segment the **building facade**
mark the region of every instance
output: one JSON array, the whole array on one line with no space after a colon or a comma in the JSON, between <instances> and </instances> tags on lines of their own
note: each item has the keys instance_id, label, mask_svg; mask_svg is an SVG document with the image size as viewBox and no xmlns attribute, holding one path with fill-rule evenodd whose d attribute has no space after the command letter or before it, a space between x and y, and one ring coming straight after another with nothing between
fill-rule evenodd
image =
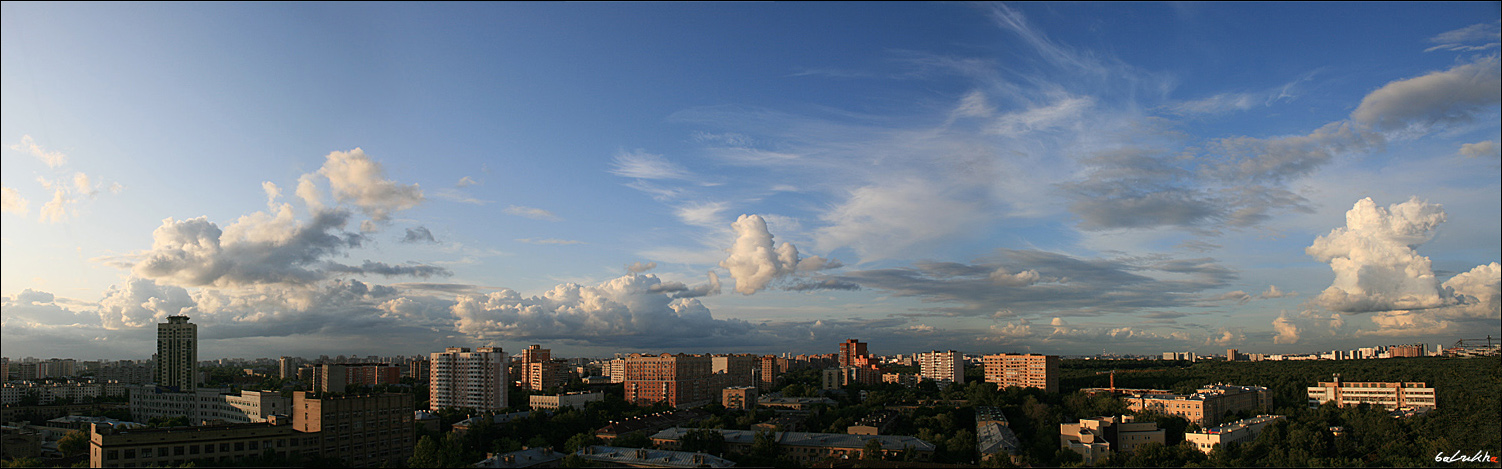
<instances>
[{"instance_id":1,"label":"building facade","mask_svg":"<svg viewBox=\"0 0 1502 469\"><path fill-rule=\"evenodd\" d=\"M863 365L867 363L860 360L864 359L868 361L870 356L867 350L867 344L854 339L850 339L839 344L838 366L855 366L858 364Z\"/></svg>"},{"instance_id":2,"label":"building facade","mask_svg":"<svg viewBox=\"0 0 1502 469\"><path fill-rule=\"evenodd\" d=\"M1265 426L1284 417L1279 415L1260 415L1256 417L1226 423L1216 427L1202 429L1194 432L1185 432L1184 441L1208 455L1216 445L1227 445L1233 443L1243 443L1253 441Z\"/></svg>"},{"instance_id":3,"label":"building facade","mask_svg":"<svg viewBox=\"0 0 1502 469\"><path fill-rule=\"evenodd\" d=\"M413 454L415 431L412 394L386 394L314 398L310 392L296 392L293 397L291 415L294 429L301 432L320 434L317 443L318 455L342 459L352 467L394 466L405 463Z\"/></svg>"},{"instance_id":4,"label":"building facade","mask_svg":"<svg viewBox=\"0 0 1502 469\"><path fill-rule=\"evenodd\" d=\"M1026 388L1030 387L1042 389L1047 392L1059 392L1058 384L1060 357L1052 355L1030 354L997 354L982 356L986 382L997 383L1000 388L1014 386Z\"/></svg>"},{"instance_id":5,"label":"building facade","mask_svg":"<svg viewBox=\"0 0 1502 469\"><path fill-rule=\"evenodd\" d=\"M626 358L625 400L638 405L650 405L657 402L664 402L674 407L695 406L705 404L718 397L719 388L711 390L712 361L710 356L665 353L657 356L634 354Z\"/></svg>"},{"instance_id":6,"label":"building facade","mask_svg":"<svg viewBox=\"0 0 1502 469\"><path fill-rule=\"evenodd\" d=\"M533 409L550 410L555 410L566 407L583 408L590 402L601 402L604 398L604 393L598 392L572 392L552 396L538 395L529 396L529 404Z\"/></svg>"},{"instance_id":7,"label":"building facade","mask_svg":"<svg viewBox=\"0 0 1502 469\"><path fill-rule=\"evenodd\" d=\"M196 389L198 373L197 346L197 325L190 323L188 316L168 316L168 323L158 323L158 343L156 369L154 376L157 385L176 389L180 391L190 392Z\"/></svg>"},{"instance_id":8,"label":"building facade","mask_svg":"<svg viewBox=\"0 0 1502 469\"><path fill-rule=\"evenodd\" d=\"M1356 406L1364 403L1376 406L1382 406L1390 410L1427 408L1432 409L1437 407L1435 388L1425 386L1425 382L1343 382L1337 374L1332 382L1320 382L1319 386L1307 388L1310 405L1322 405L1328 402L1335 402L1338 407Z\"/></svg>"},{"instance_id":9,"label":"building facade","mask_svg":"<svg viewBox=\"0 0 1502 469\"><path fill-rule=\"evenodd\" d=\"M728 409L740 409L744 410L756 408L758 401L758 394L756 386L734 386L721 389L721 404Z\"/></svg>"},{"instance_id":10,"label":"building facade","mask_svg":"<svg viewBox=\"0 0 1502 469\"><path fill-rule=\"evenodd\" d=\"M1155 422L1136 422L1133 416L1125 415L1112 417L1100 417L1092 419L1082 419L1076 423L1065 423L1060 425L1060 447L1080 454L1087 465L1092 465L1114 452L1132 452L1139 446L1149 443L1163 444L1166 440L1166 431L1159 428Z\"/></svg>"},{"instance_id":11,"label":"building facade","mask_svg":"<svg viewBox=\"0 0 1502 469\"><path fill-rule=\"evenodd\" d=\"M951 350L946 352L935 351L919 354L918 359L920 374L923 378L936 381L960 384L964 384L964 358L962 353Z\"/></svg>"},{"instance_id":12,"label":"building facade","mask_svg":"<svg viewBox=\"0 0 1502 469\"><path fill-rule=\"evenodd\" d=\"M1183 417L1193 423L1208 427L1218 425L1225 414L1243 411L1268 411L1271 407L1271 396L1267 388L1258 386L1243 386L1220 384L1204 386L1194 394L1181 395L1156 391L1130 394L1122 399L1127 401L1129 409L1135 412L1155 412Z\"/></svg>"},{"instance_id":13,"label":"building facade","mask_svg":"<svg viewBox=\"0 0 1502 469\"><path fill-rule=\"evenodd\" d=\"M190 427L117 429L107 424L98 424L91 427L89 456L90 468L140 467L176 467L191 462L201 466L211 466L261 456L270 451L287 458L317 455L319 434L298 432L292 425L263 423Z\"/></svg>"},{"instance_id":14,"label":"building facade","mask_svg":"<svg viewBox=\"0 0 1502 469\"><path fill-rule=\"evenodd\" d=\"M434 411L445 408L467 408L483 412L505 410L508 406L507 355L498 347L481 347L472 353L468 348L450 347L443 352L431 353L430 358L430 409Z\"/></svg>"}]
</instances>

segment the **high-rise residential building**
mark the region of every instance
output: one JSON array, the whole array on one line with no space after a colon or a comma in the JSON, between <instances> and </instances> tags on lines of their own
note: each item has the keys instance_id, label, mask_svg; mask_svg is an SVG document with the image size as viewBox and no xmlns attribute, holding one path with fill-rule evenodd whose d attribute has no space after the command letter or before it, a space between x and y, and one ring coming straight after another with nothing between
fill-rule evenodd
<instances>
[{"instance_id":1,"label":"high-rise residential building","mask_svg":"<svg viewBox=\"0 0 1502 469\"><path fill-rule=\"evenodd\" d=\"M1227 349L1226 358L1227 356L1227 361L1239 361L1240 357L1238 349L1231 348L1233 349Z\"/></svg>"},{"instance_id":2,"label":"high-rise residential building","mask_svg":"<svg viewBox=\"0 0 1502 469\"><path fill-rule=\"evenodd\" d=\"M951 350L946 352L935 351L919 354L918 360L920 369L920 374L923 378L943 382L948 382L958 384L964 384L964 358L962 353Z\"/></svg>"},{"instance_id":3,"label":"high-rise residential building","mask_svg":"<svg viewBox=\"0 0 1502 469\"><path fill-rule=\"evenodd\" d=\"M743 354L721 355L712 357L712 370L718 381L715 386L724 387L730 387L755 386L757 379L756 372L758 360L756 356Z\"/></svg>"},{"instance_id":4,"label":"high-rise residential building","mask_svg":"<svg viewBox=\"0 0 1502 469\"><path fill-rule=\"evenodd\" d=\"M430 377L430 368L428 359L413 359L408 361L404 377L408 377L413 378L418 384L427 384Z\"/></svg>"},{"instance_id":5,"label":"high-rise residential building","mask_svg":"<svg viewBox=\"0 0 1502 469\"><path fill-rule=\"evenodd\" d=\"M168 323L158 323L158 346L155 379L157 385L175 389L186 392L196 390L198 365L197 356L197 325L190 323L188 316L168 316Z\"/></svg>"},{"instance_id":6,"label":"high-rise residential building","mask_svg":"<svg viewBox=\"0 0 1502 469\"><path fill-rule=\"evenodd\" d=\"M295 379L299 360L295 358L286 356L281 356L278 361L279 369L279 379Z\"/></svg>"},{"instance_id":7,"label":"high-rise residential building","mask_svg":"<svg viewBox=\"0 0 1502 469\"><path fill-rule=\"evenodd\" d=\"M1318 387L1307 387L1310 405L1322 405L1328 402L1335 402L1338 407L1355 406L1361 404L1380 405L1390 410L1405 408L1437 408L1434 388L1426 386L1425 382L1343 382L1338 374L1331 382L1320 382Z\"/></svg>"},{"instance_id":8,"label":"high-rise residential building","mask_svg":"<svg viewBox=\"0 0 1502 469\"><path fill-rule=\"evenodd\" d=\"M1388 347L1389 356L1392 358L1415 357L1421 357L1426 355L1424 344L1413 344L1411 345L1397 345Z\"/></svg>"},{"instance_id":9,"label":"high-rise residential building","mask_svg":"<svg viewBox=\"0 0 1502 469\"><path fill-rule=\"evenodd\" d=\"M986 382L996 383L1001 388L1012 386L1041 388L1047 392L1059 392L1058 384L1060 357L1052 355L1030 354L997 354L983 356L982 360L985 371Z\"/></svg>"},{"instance_id":10,"label":"high-rise residential building","mask_svg":"<svg viewBox=\"0 0 1502 469\"><path fill-rule=\"evenodd\" d=\"M626 360L622 358L617 358L609 361L609 374L611 383L621 383L625 382L625 368Z\"/></svg>"},{"instance_id":11,"label":"high-rise residential building","mask_svg":"<svg viewBox=\"0 0 1502 469\"><path fill-rule=\"evenodd\" d=\"M480 347L474 352L462 347L447 347L445 351L430 354L430 376L429 380L430 398L430 409L436 411L443 408L467 408L482 412L505 410L508 406L507 356L500 347Z\"/></svg>"},{"instance_id":12,"label":"high-rise residential building","mask_svg":"<svg viewBox=\"0 0 1502 469\"><path fill-rule=\"evenodd\" d=\"M523 350L521 354L521 359L522 363L534 363L550 361L551 357L550 349L541 349L540 345L534 344Z\"/></svg>"},{"instance_id":13,"label":"high-rise residential building","mask_svg":"<svg viewBox=\"0 0 1502 469\"><path fill-rule=\"evenodd\" d=\"M674 355L665 353L657 356L634 354L626 358L625 400L638 405L648 405L658 402L664 402L675 407L688 407L706 404L717 398L719 389L711 389L712 359L708 356L680 354Z\"/></svg>"},{"instance_id":14,"label":"high-rise residential building","mask_svg":"<svg viewBox=\"0 0 1502 469\"><path fill-rule=\"evenodd\" d=\"M839 348L838 366L850 366L863 365L866 363L859 363L863 357L869 362L869 355L867 351L867 344L853 339L849 339L845 342L840 343Z\"/></svg>"},{"instance_id":15,"label":"high-rise residential building","mask_svg":"<svg viewBox=\"0 0 1502 469\"><path fill-rule=\"evenodd\" d=\"M525 388L536 391L542 391L550 388L561 387L567 383L568 375L565 362L549 361L526 363L522 364L522 383Z\"/></svg>"},{"instance_id":16,"label":"high-rise residential building","mask_svg":"<svg viewBox=\"0 0 1502 469\"><path fill-rule=\"evenodd\" d=\"M342 459L352 467L394 466L405 463L413 454L415 431L412 394L345 395L332 397L314 398L307 392L298 392L293 395L292 412L293 426L298 432L319 433L320 456Z\"/></svg>"}]
</instances>

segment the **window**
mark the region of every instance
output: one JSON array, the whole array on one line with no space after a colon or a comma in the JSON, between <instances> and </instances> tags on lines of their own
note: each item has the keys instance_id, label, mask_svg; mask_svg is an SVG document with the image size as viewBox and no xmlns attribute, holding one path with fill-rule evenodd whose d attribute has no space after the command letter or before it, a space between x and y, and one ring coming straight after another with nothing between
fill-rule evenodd
<instances>
[{"instance_id":1,"label":"window","mask_svg":"<svg viewBox=\"0 0 1502 469\"><path fill-rule=\"evenodd\" d=\"M124 459L132 459L136 458L136 449L128 449L124 451Z\"/></svg>"},{"instance_id":2,"label":"window","mask_svg":"<svg viewBox=\"0 0 1502 469\"><path fill-rule=\"evenodd\" d=\"M196 445L190 445L188 449L189 449L189 454L194 455L200 454L200 449L199 445L194 444Z\"/></svg>"},{"instance_id":3,"label":"window","mask_svg":"<svg viewBox=\"0 0 1502 469\"><path fill-rule=\"evenodd\" d=\"M174 450L174 455L180 456L184 455L184 447L182 446L176 446L172 449Z\"/></svg>"},{"instance_id":4,"label":"window","mask_svg":"<svg viewBox=\"0 0 1502 469\"><path fill-rule=\"evenodd\" d=\"M234 442L235 451L239 452L245 450L245 443L243 442L236 442L235 444Z\"/></svg>"},{"instance_id":5,"label":"window","mask_svg":"<svg viewBox=\"0 0 1502 469\"><path fill-rule=\"evenodd\" d=\"M252 441L248 443L248 449L254 451L259 449L259 445L257 441Z\"/></svg>"}]
</instances>

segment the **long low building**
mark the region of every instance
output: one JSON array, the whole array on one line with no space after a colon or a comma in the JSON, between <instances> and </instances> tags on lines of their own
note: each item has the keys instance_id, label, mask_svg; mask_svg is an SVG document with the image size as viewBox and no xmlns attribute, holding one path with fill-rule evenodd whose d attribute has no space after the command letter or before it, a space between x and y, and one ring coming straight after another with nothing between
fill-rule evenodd
<instances>
[{"instance_id":1,"label":"long low building","mask_svg":"<svg viewBox=\"0 0 1502 469\"><path fill-rule=\"evenodd\" d=\"M1227 423L1216 427L1203 429L1195 432L1185 432L1184 437L1185 441L1206 454L1210 453L1216 445L1225 445L1253 441L1266 425L1286 417L1279 415L1260 415L1255 417Z\"/></svg>"},{"instance_id":2,"label":"long low building","mask_svg":"<svg viewBox=\"0 0 1502 469\"><path fill-rule=\"evenodd\" d=\"M787 432L774 432L773 436L782 448L784 454L790 456L799 463L807 465L830 457L839 458L860 459L868 440L875 440L881 442L883 457L897 456L908 450L913 451L918 461L930 461L936 448L934 444L909 436L883 435L858 435L831 433ZM717 431L723 435L729 451L741 453L749 451L755 439L756 431L722 429ZM651 435L652 442L662 449L678 449L680 440L691 428L673 427Z\"/></svg>"},{"instance_id":3,"label":"long low building","mask_svg":"<svg viewBox=\"0 0 1502 469\"><path fill-rule=\"evenodd\" d=\"M1356 406L1362 404L1379 405L1391 410L1404 409L1437 408L1435 389L1427 386L1425 382L1343 382L1337 374L1331 382L1320 382L1318 386L1308 388L1309 403L1313 406L1322 405L1328 402L1335 402L1338 407Z\"/></svg>"},{"instance_id":4,"label":"long low building","mask_svg":"<svg viewBox=\"0 0 1502 469\"><path fill-rule=\"evenodd\" d=\"M274 425L270 423L251 423L228 425L117 430L105 424L94 425L90 432L90 467L97 468L158 466L163 467L179 466L189 462L195 462L200 465L232 462L247 458L261 456L270 451L289 458L319 454L318 433L298 432L291 424Z\"/></svg>"},{"instance_id":5,"label":"long low building","mask_svg":"<svg viewBox=\"0 0 1502 469\"><path fill-rule=\"evenodd\" d=\"M1128 404L1129 409L1134 412L1155 412L1164 414L1181 416L1193 423L1205 426L1213 426L1219 424L1221 418L1227 414L1245 410L1256 411L1266 411L1271 409L1271 396L1267 388L1259 386L1242 386L1222 384L1206 385L1193 394L1183 395L1168 393L1159 393L1131 394L1123 398Z\"/></svg>"}]
</instances>

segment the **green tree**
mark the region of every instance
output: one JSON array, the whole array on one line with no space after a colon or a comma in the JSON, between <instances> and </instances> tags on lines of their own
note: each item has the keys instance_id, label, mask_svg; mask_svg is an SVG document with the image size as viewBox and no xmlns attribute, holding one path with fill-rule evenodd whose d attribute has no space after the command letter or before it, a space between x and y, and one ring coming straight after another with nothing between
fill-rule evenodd
<instances>
[{"instance_id":1,"label":"green tree","mask_svg":"<svg viewBox=\"0 0 1502 469\"><path fill-rule=\"evenodd\" d=\"M883 459L883 447L881 441L875 437L866 441L862 451L861 459L872 460L879 460Z\"/></svg>"},{"instance_id":2,"label":"green tree","mask_svg":"<svg viewBox=\"0 0 1502 469\"><path fill-rule=\"evenodd\" d=\"M649 436L642 432L632 432L625 435L618 436L612 443L612 446L636 448L652 448L653 444Z\"/></svg>"},{"instance_id":3,"label":"green tree","mask_svg":"<svg viewBox=\"0 0 1502 469\"><path fill-rule=\"evenodd\" d=\"M686 431L679 443L682 451L695 452L701 452L709 454L720 455L724 454L728 450L722 433L718 431L707 429L694 429Z\"/></svg>"},{"instance_id":4,"label":"green tree","mask_svg":"<svg viewBox=\"0 0 1502 469\"><path fill-rule=\"evenodd\" d=\"M90 443L88 434L81 431L74 431L66 434L58 441L58 449L66 456L74 456L88 453Z\"/></svg>"},{"instance_id":5,"label":"green tree","mask_svg":"<svg viewBox=\"0 0 1502 469\"><path fill-rule=\"evenodd\" d=\"M570 437L564 445L565 452L570 453L574 453L588 446L600 445L604 442L592 433L587 432L583 432Z\"/></svg>"}]
</instances>

